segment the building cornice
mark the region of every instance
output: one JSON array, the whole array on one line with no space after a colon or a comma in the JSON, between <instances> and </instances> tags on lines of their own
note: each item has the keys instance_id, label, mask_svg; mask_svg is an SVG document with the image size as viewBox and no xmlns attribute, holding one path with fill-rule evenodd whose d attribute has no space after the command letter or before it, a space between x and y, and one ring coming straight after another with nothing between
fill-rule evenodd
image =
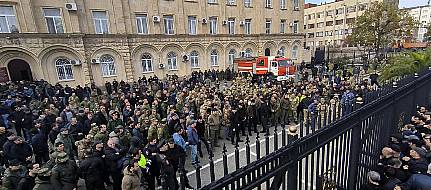
<instances>
[{"instance_id":1,"label":"building cornice","mask_svg":"<svg viewBox=\"0 0 431 190\"><path fill-rule=\"evenodd\" d=\"M220 34L216 35L206 34L191 35L185 34L170 35L158 34L144 34L146 35L138 34L87 34L73 33L59 34L37 33L0 33L0 38L12 38L10 39L17 38L150 38L148 39L157 38L173 39L184 38L226 38L230 37L237 38L253 38L276 37L298 37L305 36L305 33L299 33L295 34L291 33L285 34L253 34L249 35L241 34L236 34L232 35L228 34Z\"/></svg>"}]
</instances>

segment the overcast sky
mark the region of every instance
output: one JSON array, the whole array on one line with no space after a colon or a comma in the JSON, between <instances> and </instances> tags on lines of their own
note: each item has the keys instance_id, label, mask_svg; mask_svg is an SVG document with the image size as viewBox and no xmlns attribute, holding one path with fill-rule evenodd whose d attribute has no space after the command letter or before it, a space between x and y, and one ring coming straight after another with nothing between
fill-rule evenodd
<instances>
[{"instance_id":1,"label":"overcast sky","mask_svg":"<svg viewBox=\"0 0 431 190\"><path fill-rule=\"evenodd\" d=\"M425 5L427 4L428 0L399 0L400 4L399 7L402 8L412 7L416 6ZM306 3L315 3L320 4L322 2L332 2L336 0L305 0Z\"/></svg>"}]
</instances>

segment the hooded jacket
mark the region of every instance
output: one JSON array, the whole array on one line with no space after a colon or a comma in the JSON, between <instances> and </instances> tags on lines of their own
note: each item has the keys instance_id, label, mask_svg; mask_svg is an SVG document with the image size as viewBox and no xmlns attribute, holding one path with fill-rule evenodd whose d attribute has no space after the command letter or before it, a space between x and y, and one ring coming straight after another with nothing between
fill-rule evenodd
<instances>
[{"instance_id":1,"label":"hooded jacket","mask_svg":"<svg viewBox=\"0 0 431 190\"><path fill-rule=\"evenodd\" d=\"M128 168L129 167L127 167L123 169L124 176L122 180L122 190L140 190L141 183L140 181L141 177L141 173L140 170L136 173L131 172Z\"/></svg>"}]
</instances>

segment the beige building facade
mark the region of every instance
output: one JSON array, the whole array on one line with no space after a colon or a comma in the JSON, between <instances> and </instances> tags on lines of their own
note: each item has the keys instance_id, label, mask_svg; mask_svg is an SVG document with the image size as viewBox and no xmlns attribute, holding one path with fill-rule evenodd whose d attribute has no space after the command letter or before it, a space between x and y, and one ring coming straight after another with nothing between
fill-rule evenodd
<instances>
[{"instance_id":1,"label":"beige building facade","mask_svg":"<svg viewBox=\"0 0 431 190\"><path fill-rule=\"evenodd\" d=\"M103 85L106 81L121 80L131 82L143 76L156 75L160 77L170 74L187 75L196 70L223 69L231 66L234 58L242 56L275 55L283 55L299 62L303 55L304 31L303 27L304 0L267 0L263 1L241 0L5 0L0 2L0 80L38 80L43 79L52 83L59 83L74 86L94 82L98 85Z\"/></svg>"},{"instance_id":2,"label":"beige building facade","mask_svg":"<svg viewBox=\"0 0 431 190\"><path fill-rule=\"evenodd\" d=\"M387 2L393 4L394 6L398 6L398 0L336 0L335 2L325 3L319 5L313 4L309 4L305 5L304 18L304 26L306 37L306 42L305 46L309 48L311 52L318 48L323 48L326 46L337 47L346 47L350 46L345 41L348 35L352 33L352 29L348 24L354 23L356 18L361 15L373 2Z\"/></svg>"}]
</instances>

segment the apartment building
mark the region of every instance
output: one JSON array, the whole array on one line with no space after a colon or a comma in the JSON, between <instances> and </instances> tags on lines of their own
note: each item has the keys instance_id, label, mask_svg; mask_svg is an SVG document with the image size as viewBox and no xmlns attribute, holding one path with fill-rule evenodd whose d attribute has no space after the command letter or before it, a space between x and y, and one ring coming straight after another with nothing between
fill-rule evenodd
<instances>
[{"instance_id":1,"label":"apartment building","mask_svg":"<svg viewBox=\"0 0 431 190\"><path fill-rule=\"evenodd\" d=\"M98 85L102 85L107 81L122 80L131 82L143 76L157 75L161 77L170 74L186 75L196 70L216 69L224 69L231 66L234 58L242 56L281 55L297 60L302 60L304 37L303 21L304 9L304 0L265 0L261 1L251 0L2 0L0 4L0 81L17 80L38 80L43 79L52 83L67 84L73 86L94 82Z\"/></svg>"},{"instance_id":2,"label":"apartment building","mask_svg":"<svg viewBox=\"0 0 431 190\"><path fill-rule=\"evenodd\" d=\"M352 33L352 28L348 25L354 22L356 18L362 14L372 2L381 1L390 2L387 0L336 0L335 2L319 4L306 4L304 14L304 26L306 37L305 46L309 48L313 53L316 48L328 46L337 47L345 47L349 45L344 41L348 35ZM398 1L390 1L394 6L398 6Z\"/></svg>"},{"instance_id":3,"label":"apartment building","mask_svg":"<svg viewBox=\"0 0 431 190\"><path fill-rule=\"evenodd\" d=\"M420 6L401 9L408 12L414 19L414 20L418 22L418 24L415 29L414 32L413 37L413 41L420 42L424 42L425 40L425 35L427 32L427 28L428 26L431 22L431 8L430 4L425 6Z\"/></svg>"}]
</instances>

